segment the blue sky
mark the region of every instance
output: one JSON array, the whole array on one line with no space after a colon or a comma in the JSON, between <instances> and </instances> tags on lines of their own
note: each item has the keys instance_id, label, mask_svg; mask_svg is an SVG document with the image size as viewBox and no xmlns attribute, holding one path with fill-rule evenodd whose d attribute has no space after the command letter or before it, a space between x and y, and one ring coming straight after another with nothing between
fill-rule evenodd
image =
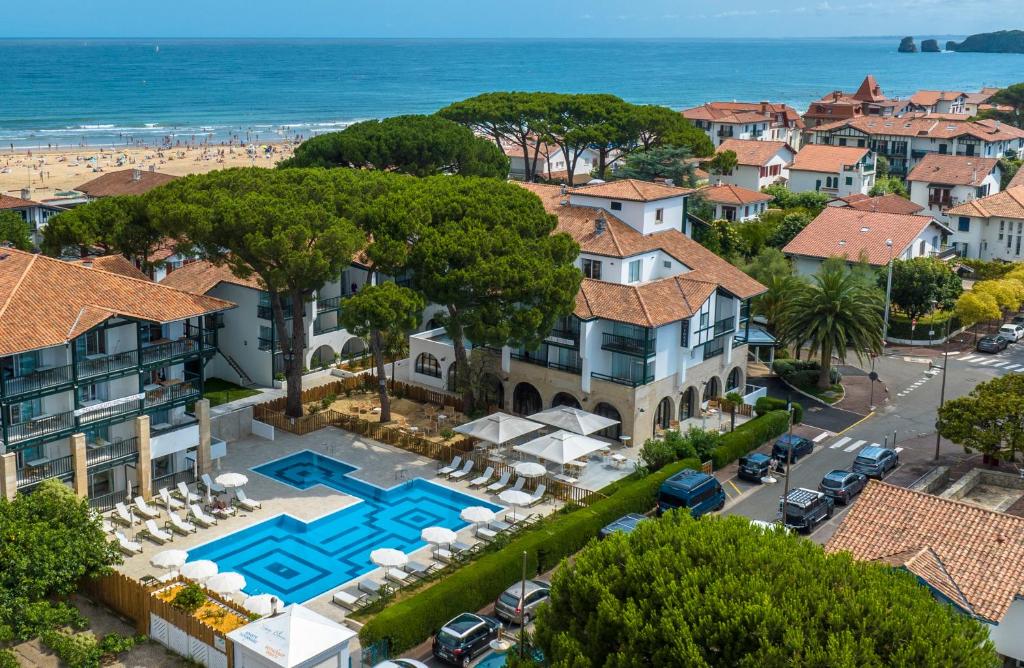
<instances>
[{"instance_id":1,"label":"blue sky","mask_svg":"<svg viewBox=\"0 0 1024 668\"><path fill-rule=\"evenodd\" d=\"M871 35L945 35L1024 27L1024 0L783 0L772 3L759 0L594 0L578 3L538 0L176 0L172 2L151 2L136 0L6 0L11 4L0 27L0 37L553 37L769 37Z\"/></svg>"}]
</instances>

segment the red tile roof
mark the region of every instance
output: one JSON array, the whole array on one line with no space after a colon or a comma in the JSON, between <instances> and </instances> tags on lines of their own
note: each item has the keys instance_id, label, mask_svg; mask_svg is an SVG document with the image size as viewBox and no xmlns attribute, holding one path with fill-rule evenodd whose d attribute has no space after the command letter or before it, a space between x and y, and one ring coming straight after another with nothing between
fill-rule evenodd
<instances>
[{"instance_id":1,"label":"red tile roof","mask_svg":"<svg viewBox=\"0 0 1024 668\"><path fill-rule=\"evenodd\" d=\"M984 158L972 156L960 156L929 153L914 168L907 177L907 181L916 181L949 185L981 186L984 181L997 167L998 160L994 158Z\"/></svg>"},{"instance_id":2,"label":"red tile roof","mask_svg":"<svg viewBox=\"0 0 1024 668\"><path fill-rule=\"evenodd\" d=\"M33 200L27 200L20 197L14 197L3 194L0 194L0 210L19 209L37 207L43 207L49 209L57 209L61 208L50 204L41 203Z\"/></svg>"},{"instance_id":3,"label":"red tile roof","mask_svg":"<svg viewBox=\"0 0 1024 668\"><path fill-rule=\"evenodd\" d=\"M848 552L857 560L883 562L906 568L968 612L989 621L997 622L1003 619L1013 601L1024 594L1024 518L988 510L971 505L871 480L825 547L826 552Z\"/></svg>"},{"instance_id":4,"label":"red tile roof","mask_svg":"<svg viewBox=\"0 0 1024 668\"><path fill-rule=\"evenodd\" d=\"M924 207L898 195L892 194L873 197L862 196L847 203L848 207L863 211L910 215L923 211Z\"/></svg>"},{"instance_id":5,"label":"red tile roof","mask_svg":"<svg viewBox=\"0 0 1024 668\"><path fill-rule=\"evenodd\" d=\"M844 257L857 262L864 253L869 264L879 266L886 264L890 257L890 251L885 242L888 238L893 241L892 256L897 257L906 250L919 234L930 224L937 224L932 217L863 211L849 207L827 207L782 250L788 254L815 258Z\"/></svg>"},{"instance_id":6,"label":"red tile roof","mask_svg":"<svg viewBox=\"0 0 1024 668\"><path fill-rule=\"evenodd\" d=\"M968 135L989 141L1000 141L1024 138L1024 131L1005 124L997 124L992 120L974 121L948 119L932 114L913 114L897 118L865 116L843 120L819 126L816 131L827 132L847 127L852 128L872 136L900 136L945 139Z\"/></svg>"},{"instance_id":7,"label":"red tile roof","mask_svg":"<svg viewBox=\"0 0 1024 668\"><path fill-rule=\"evenodd\" d=\"M262 283L258 277L254 275L244 279L236 277L226 265L216 265L204 260L200 260L186 264L168 273L159 284L194 294L205 294L222 282L258 290L263 290Z\"/></svg>"},{"instance_id":8,"label":"red tile roof","mask_svg":"<svg viewBox=\"0 0 1024 668\"><path fill-rule=\"evenodd\" d=\"M1010 181L1007 186L1007 188L1019 186L1024 186L1024 169L1018 169L1017 173L1014 176Z\"/></svg>"},{"instance_id":9,"label":"red tile roof","mask_svg":"<svg viewBox=\"0 0 1024 668\"><path fill-rule=\"evenodd\" d=\"M143 194L157 187L175 180L178 176L156 172L129 169L110 172L78 186L74 189L92 197L98 198L100 197Z\"/></svg>"},{"instance_id":10,"label":"red tile roof","mask_svg":"<svg viewBox=\"0 0 1024 668\"><path fill-rule=\"evenodd\" d=\"M85 258L72 261L73 263L83 267L88 266L99 269L130 278L147 281L151 280L129 260L120 254L109 255L91 258Z\"/></svg>"},{"instance_id":11,"label":"red tile roof","mask_svg":"<svg viewBox=\"0 0 1024 668\"><path fill-rule=\"evenodd\" d=\"M634 179L623 179L589 185L579 186L572 189L570 193L586 196L620 200L645 202L684 196L693 193L694 190Z\"/></svg>"},{"instance_id":12,"label":"red tile roof","mask_svg":"<svg viewBox=\"0 0 1024 668\"><path fill-rule=\"evenodd\" d=\"M728 205L744 205L774 200L774 196L729 184L718 184L699 189L699 193L709 202Z\"/></svg>"},{"instance_id":13,"label":"red tile roof","mask_svg":"<svg viewBox=\"0 0 1024 668\"><path fill-rule=\"evenodd\" d=\"M1000 217L1020 219L1024 219L1024 185L1010 187L999 193L982 198L972 200L959 205L948 210L946 215L953 216L969 216L986 218L991 217Z\"/></svg>"},{"instance_id":14,"label":"red tile roof","mask_svg":"<svg viewBox=\"0 0 1024 668\"><path fill-rule=\"evenodd\" d=\"M928 107L935 105L938 101L953 101L966 94L956 91L920 90L910 97L910 101L916 105Z\"/></svg>"},{"instance_id":15,"label":"red tile roof","mask_svg":"<svg viewBox=\"0 0 1024 668\"><path fill-rule=\"evenodd\" d=\"M813 144L803 146L789 167L790 170L830 173L837 173L841 171L844 165L851 165L855 164L865 157L871 150L865 148L849 147Z\"/></svg>"},{"instance_id":16,"label":"red tile roof","mask_svg":"<svg viewBox=\"0 0 1024 668\"><path fill-rule=\"evenodd\" d=\"M735 139L727 139L720 144L716 152L720 153L730 150L736 153L738 164L752 166L761 166L766 164L780 151L785 149L795 155L795 151L786 142L776 141L743 140Z\"/></svg>"},{"instance_id":17,"label":"red tile roof","mask_svg":"<svg viewBox=\"0 0 1024 668\"><path fill-rule=\"evenodd\" d=\"M584 279L577 297L575 314L582 319L600 318L647 327L656 327L692 317L715 291L718 286L714 283L691 279L689 273L638 285L629 285Z\"/></svg>"}]
</instances>

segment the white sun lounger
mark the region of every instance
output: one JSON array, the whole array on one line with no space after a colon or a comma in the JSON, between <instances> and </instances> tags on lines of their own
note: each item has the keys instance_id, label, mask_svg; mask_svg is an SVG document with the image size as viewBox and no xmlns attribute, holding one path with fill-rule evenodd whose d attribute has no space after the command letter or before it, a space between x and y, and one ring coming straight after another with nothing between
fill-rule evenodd
<instances>
[{"instance_id":1,"label":"white sun lounger","mask_svg":"<svg viewBox=\"0 0 1024 668\"><path fill-rule=\"evenodd\" d=\"M111 516L112 520L129 527L140 519L131 514L123 502L116 502L114 512Z\"/></svg>"},{"instance_id":2,"label":"white sun lounger","mask_svg":"<svg viewBox=\"0 0 1024 668\"><path fill-rule=\"evenodd\" d=\"M445 563L452 563L458 559L461 554L471 549L472 546L459 542L455 542L448 548L444 548L438 547L435 552L435 555L438 560Z\"/></svg>"},{"instance_id":3,"label":"white sun lounger","mask_svg":"<svg viewBox=\"0 0 1024 668\"><path fill-rule=\"evenodd\" d=\"M228 506L224 508L212 508L211 511L212 514L222 519L225 519L232 516L236 515L236 508Z\"/></svg>"},{"instance_id":4,"label":"white sun lounger","mask_svg":"<svg viewBox=\"0 0 1024 668\"><path fill-rule=\"evenodd\" d=\"M198 530L195 525L172 512L169 515L169 523L172 530L182 535L187 535L195 532Z\"/></svg>"},{"instance_id":5,"label":"white sun lounger","mask_svg":"<svg viewBox=\"0 0 1024 668\"><path fill-rule=\"evenodd\" d=\"M154 520L149 519L145 521L143 530L148 537L155 542L162 544L173 540L173 535L158 528Z\"/></svg>"},{"instance_id":6,"label":"white sun lounger","mask_svg":"<svg viewBox=\"0 0 1024 668\"><path fill-rule=\"evenodd\" d=\"M209 474L205 473L201 475L201 483L205 489L209 490L213 493L221 493L225 491L224 487L212 481Z\"/></svg>"},{"instance_id":7,"label":"white sun lounger","mask_svg":"<svg viewBox=\"0 0 1024 668\"><path fill-rule=\"evenodd\" d=\"M530 500L524 506L529 507L536 505L543 499L546 491L546 485L542 484L537 487L536 491L532 494Z\"/></svg>"},{"instance_id":8,"label":"white sun lounger","mask_svg":"<svg viewBox=\"0 0 1024 668\"><path fill-rule=\"evenodd\" d=\"M498 481L487 486L486 491L489 492L498 493L504 490L508 486L511 475L511 471L504 471Z\"/></svg>"},{"instance_id":9,"label":"white sun lounger","mask_svg":"<svg viewBox=\"0 0 1024 668\"><path fill-rule=\"evenodd\" d=\"M450 480L456 480L461 479L469 474L472 469L474 465L473 460L467 459L464 464L461 470L456 471L450 474L449 477Z\"/></svg>"},{"instance_id":10,"label":"white sun lounger","mask_svg":"<svg viewBox=\"0 0 1024 668\"><path fill-rule=\"evenodd\" d=\"M178 496L187 504L194 503L200 501L200 496L197 494L190 491L187 485L184 481L179 481L176 488Z\"/></svg>"},{"instance_id":11,"label":"white sun lounger","mask_svg":"<svg viewBox=\"0 0 1024 668\"><path fill-rule=\"evenodd\" d=\"M385 578L403 586L413 583L417 579L414 573L398 568L391 568L386 571Z\"/></svg>"},{"instance_id":12,"label":"white sun lounger","mask_svg":"<svg viewBox=\"0 0 1024 668\"><path fill-rule=\"evenodd\" d=\"M438 475L446 476L456 471L461 466L462 462L462 456L455 456L452 461L450 465L442 468L438 471Z\"/></svg>"},{"instance_id":13,"label":"white sun lounger","mask_svg":"<svg viewBox=\"0 0 1024 668\"><path fill-rule=\"evenodd\" d=\"M513 491L522 491L526 481L525 478L519 477L512 488Z\"/></svg>"},{"instance_id":14,"label":"white sun lounger","mask_svg":"<svg viewBox=\"0 0 1024 668\"><path fill-rule=\"evenodd\" d=\"M243 489L240 488L236 490L236 503L247 510L252 511L261 508L261 502L254 500L248 498Z\"/></svg>"},{"instance_id":15,"label":"white sun lounger","mask_svg":"<svg viewBox=\"0 0 1024 668\"><path fill-rule=\"evenodd\" d=\"M119 549L127 555L134 555L142 552L144 550L140 542L129 540L122 531L117 531L113 534L118 542Z\"/></svg>"},{"instance_id":16,"label":"white sun lounger","mask_svg":"<svg viewBox=\"0 0 1024 668\"><path fill-rule=\"evenodd\" d=\"M470 481L469 484L470 487L476 487L481 486L486 484L490 481L493 476L493 467L487 467L482 475Z\"/></svg>"},{"instance_id":17,"label":"white sun lounger","mask_svg":"<svg viewBox=\"0 0 1024 668\"><path fill-rule=\"evenodd\" d=\"M404 570L420 578L425 578L440 568L438 564L432 561L428 562L414 561L409 561Z\"/></svg>"},{"instance_id":18,"label":"white sun lounger","mask_svg":"<svg viewBox=\"0 0 1024 668\"><path fill-rule=\"evenodd\" d=\"M335 592L332 597L332 601L336 604L348 609L354 611L366 606L372 599L370 595L360 589L356 586L351 586Z\"/></svg>"},{"instance_id":19,"label":"white sun lounger","mask_svg":"<svg viewBox=\"0 0 1024 668\"><path fill-rule=\"evenodd\" d=\"M384 584L380 582L370 579L364 579L359 582L357 586L359 590L372 595L379 595Z\"/></svg>"},{"instance_id":20,"label":"white sun lounger","mask_svg":"<svg viewBox=\"0 0 1024 668\"><path fill-rule=\"evenodd\" d=\"M216 518L204 512L202 508L198 504L192 503L189 507L191 517L199 526L208 527L215 525L217 522Z\"/></svg>"},{"instance_id":21,"label":"white sun lounger","mask_svg":"<svg viewBox=\"0 0 1024 668\"><path fill-rule=\"evenodd\" d=\"M136 496L134 500L134 506L137 511L143 518L150 519L154 519L160 516L159 510L149 507L145 500L140 496Z\"/></svg>"},{"instance_id":22,"label":"white sun lounger","mask_svg":"<svg viewBox=\"0 0 1024 668\"><path fill-rule=\"evenodd\" d=\"M170 491L166 488L162 488L158 491L158 495L165 508L169 506L172 511L180 509L184 507L184 503L181 501L172 497Z\"/></svg>"},{"instance_id":23,"label":"white sun lounger","mask_svg":"<svg viewBox=\"0 0 1024 668\"><path fill-rule=\"evenodd\" d=\"M484 540L489 541L494 540L497 536L499 532L483 526L479 526L476 530L476 536Z\"/></svg>"}]
</instances>

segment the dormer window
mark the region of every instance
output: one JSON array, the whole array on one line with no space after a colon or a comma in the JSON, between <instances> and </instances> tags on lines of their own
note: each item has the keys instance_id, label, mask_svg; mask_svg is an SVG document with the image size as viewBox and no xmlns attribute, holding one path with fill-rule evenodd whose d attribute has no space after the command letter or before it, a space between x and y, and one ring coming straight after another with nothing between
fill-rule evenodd
<instances>
[{"instance_id":1,"label":"dormer window","mask_svg":"<svg viewBox=\"0 0 1024 668\"><path fill-rule=\"evenodd\" d=\"M612 201L610 204L610 209L613 211L621 211L622 209L622 203L620 202Z\"/></svg>"},{"instance_id":2,"label":"dormer window","mask_svg":"<svg viewBox=\"0 0 1024 668\"><path fill-rule=\"evenodd\" d=\"M588 259L584 258L582 262L582 270L585 277L596 280L601 280L601 268L602 262L600 261Z\"/></svg>"}]
</instances>

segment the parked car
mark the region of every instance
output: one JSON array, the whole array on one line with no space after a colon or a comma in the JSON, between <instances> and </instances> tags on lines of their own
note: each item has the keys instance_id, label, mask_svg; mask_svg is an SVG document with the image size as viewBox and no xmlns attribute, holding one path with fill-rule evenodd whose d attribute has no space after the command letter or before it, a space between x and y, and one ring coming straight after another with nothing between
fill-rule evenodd
<instances>
[{"instance_id":1,"label":"parked car","mask_svg":"<svg viewBox=\"0 0 1024 668\"><path fill-rule=\"evenodd\" d=\"M833 470L824 476L818 488L822 492L836 501L844 505L849 503L853 496L862 491L867 482L867 476L862 473L843 470Z\"/></svg>"},{"instance_id":2,"label":"parked car","mask_svg":"<svg viewBox=\"0 0 1024 668\"><path fill-rule=\"evenodd\" d=\"M810 532L817 526L831 518L834 510L834 502L832 498L821 492L804 488L798 488L790 491L784 502L780 497L780 509L783 514L783 522L785 526L797 531Z\"/></svg>"},{"instance_id":3,"label":"parked car","mask_svg":"<svg viewBox=\"0 0 1024 668\"><path fill-rule=\"evenodd\" d=\"M790 463L796 463L800 457L811 454L813 450L813 442L808 439L798 436L790 434L783 434L774 444L772 450L772 457L777 459L782 462L787 462L787 451L792 451L789 459Z\"/></svg>"},{"instance_id":4,"label":"parked car","mask_svg":"<svg viewBox=\"0 0 1024 668\"><path fill-rule=\"evenodd\" d=\"M1009 340L1001 335L991 335L980 338L975 349L979 352L995 353L1006 349Z\"/></svg>"},{"instance_id":5,"label":"parked car","mask_svg":"<svg viewBox=\"0 0 1024 668\"><path fill-rule=\"evenodd\" d=\"M877 446L870 446L862 449L855 459L853 465L853 472L863 474L868 477L882 479L886 473L899 465L899 455L894 450Z\"/></svg>"},{"instance_id":6,"label":"parked car","mask_svg":"<svg viewBox=\"0 0 1024 668\"><path fill-rule=\"evenodd\" d=\"M717 479L708 474L689 469L684 469L663 482L659 489L657 500L657 512L659 516L666 511L678 508L687 508L695 519L707 513L724 507L726 498L724 491Z\"/></svg>"},{"instance_id":7,"label":"parked car","mask_svg":"<svg viewBox=\"0 0 1024 668\"><path fill-rule=\"evenodd\" d=\"M1003 324L999 330L999 335L1013 342L1020 341L1024 336L1024 326L1016 324Z\"/></svg>"},{"instance_id":8,"label":"parked car","mask_svg":"<svg viewBox=\"0 0 1024 668\"><path fill-rule=\"evenodd\" d=\"M617 532L630 533L634 530L639 522L648 518L644 515L636 513L631 513L617 519L601 529L599 533L599 538L605 538Z\"/></svg>"},{"instance_id":9,"label":"parked car","mask_svg":"<svg viewBox=\"0 0 1024 668\"><path fill-rule=\"evenodd\" d=\"M1017 325L1024 326L1024 313L1015 316L1011 321L1012 324Z\"/></svg>"},{"instance_id":10,"label":"parked car","mask_svg":"<svg viewBox=\"0 0 1024 668\"><path fill-rule=\"evenodd\" d=\"M771 458L766 455L759 453L754 453L738 459L739 468L737 475L741 479L759 482L770 473L770 468Z\"/></svg>"},{"instance_id":11,"label":"parked car","mask_svg":"<svg viewBox=\"0 0 1024 668\"><path fill-rule=\"evenodd\" d=\"M523 604L523 581L518 582L506 589L498 598L495 603L494 614L500 619L517 624L528 624L530 620L536 617L536 609L550 598L550 584L539 580L525 580L525 604Z\"/></svg>"},{"instance_id":12,"label":"parked car","mask_svg":"<svg viewBox=\"0 0 1024 668\"><path fill-rule=\"evenodd\" d=\"M501 624L495 617L466 612L459 615L446 623L433 639L432 654L438 659L457 666L469 666L473 658L487 650L491 641L497 637Z\"/></svg>"}]
</instances>

